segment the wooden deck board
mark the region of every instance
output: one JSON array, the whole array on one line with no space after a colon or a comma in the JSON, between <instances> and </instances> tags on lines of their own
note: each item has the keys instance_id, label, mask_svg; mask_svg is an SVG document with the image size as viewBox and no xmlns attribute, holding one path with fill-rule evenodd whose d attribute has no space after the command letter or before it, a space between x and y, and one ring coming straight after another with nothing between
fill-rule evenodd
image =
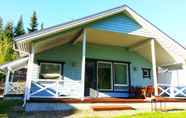
<instances>
[{"instance_id":1,"label":"wooden deck board","mask_svg":"<svg viewBox=\"0 0 186 118\"><path fill-rule=\"evenodd\" d=\"M32 98L27 102L33 102L48 103L142 103L149 102L151 101L146 101L145 99L129 98L86 98L83 100L79 99L67 98ZM186 99L182 99L168 98L156 97L155 100L157 102L186 102Z\"/></svg>"},{"instance_id":2,"label":"wooden deck board","mask_svg":"<svg viewBox=\"0 0 186 118\"><path fill-rule=\"evenodd\" d=\"M137 99L121 98L86 98L83 100L79 99L65 98L50 98L52 99L48 98L32 98L27 102L38 102L55 103L53 102L62 103L143 103L144 101L144 99Z\"/></svg>"}]
</instances>

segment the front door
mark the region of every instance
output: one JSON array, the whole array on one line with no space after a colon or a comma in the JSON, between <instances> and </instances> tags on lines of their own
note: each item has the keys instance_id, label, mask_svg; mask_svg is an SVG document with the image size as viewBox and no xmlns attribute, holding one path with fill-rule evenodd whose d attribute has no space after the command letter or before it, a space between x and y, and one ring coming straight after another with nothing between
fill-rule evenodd
<instances>
[{"instance_id":1,"label":"front door","mask_svg":"<svg viewBox=\"0 0 186 118\"><path fill-rule=\"evenodd\" d=\"M92 60L86 60L86 66L85 81L85 96L88 97L97 97L97 86L96 71L96 61Z\"/></svg>"}]
</instances>

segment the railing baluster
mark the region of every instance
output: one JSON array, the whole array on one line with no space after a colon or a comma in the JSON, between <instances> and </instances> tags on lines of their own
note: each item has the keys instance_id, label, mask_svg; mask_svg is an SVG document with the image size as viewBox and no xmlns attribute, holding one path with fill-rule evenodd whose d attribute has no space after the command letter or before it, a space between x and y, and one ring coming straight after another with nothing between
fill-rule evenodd
<instances>
[{"instance_id":1,"label":"railing baluster","mask_svg":"<svg viewBox=\"0 0 186 118\"><path fill-rule=\"evenodd\" d=\"M46 97L48 98L53 97L51 98L56 97L60 97L61 94L58 93L63 92L64 92L65 97L66 96L73 97L79 97L79 95L77 94L79 94L78 90L80 87L80 81L63 80L46 80L38 79L36 80L32 80L32 84L38 87L38 89L34 91L33 90L31 94L30 93L31 97L40 97L44 98ZM38 93L42 92L44 91L50 94L52 96L48 96L42 95L43 96L38 96ZM64 83L68 85L66 87L64 84ZM76 93L73 92L75 91ZM32 88L30 89L32 90ZM75 95L76 94L78 95Z\"/></svg>"},{"instance_id":2,"label":"railing baluster","mask_svg":"<svg viewBox=\"0 0 186 118\"><path fill-rule=\"evenodd\" d=\"M185 85L181 86L177 86L168 84L158 84L159 91L160 89L161 91L159 94L159 96L161 96L165 94L168 94L170 98L186 97L186 86ZM168 91L168 87L170 90L171 91Z\"/></svg>"}]
</instances>

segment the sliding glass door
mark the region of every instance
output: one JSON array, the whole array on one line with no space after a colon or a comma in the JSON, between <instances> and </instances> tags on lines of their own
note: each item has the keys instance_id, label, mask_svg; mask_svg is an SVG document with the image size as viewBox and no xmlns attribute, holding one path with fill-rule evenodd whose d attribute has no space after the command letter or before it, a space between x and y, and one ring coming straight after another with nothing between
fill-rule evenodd
<instances>
[{"instance_id":1,"label":"sliding glass door","mask_svg":"<svg viewBox=\"0 0 186 118\"><path fill-rule=\"evenodd\" d=\"M114 70L114 90L117 91L122 91L126 89L127 86L128 88L128 64L120 63L115 63L113 64Z\"/></svg>"},{"instance_id":2,"label":"sliding glass door","mask_svg":"<svg viewBox=\"0 0 186 118\"><path fill-rule=\"evenodd\" d=\"M98 90L103 91L123 91L127 89L128 85L128 64L124 63L116 63L110 62L98 61L97 64L97 78L98 86Z\"/></svg>"},{"instance_id":3,"label":"sliding glass door","mask_svg":"<svg viewBox=\"0 0 186 118\"><path fill-rule=\"evenodd\" d=\"M112 63L108 62L98 62L97 65L97 72L98 84L98 88L99 90L108 91L113 89L112 86L112 80L113 82L112 77Z\"/></svg>"}]
</instances>

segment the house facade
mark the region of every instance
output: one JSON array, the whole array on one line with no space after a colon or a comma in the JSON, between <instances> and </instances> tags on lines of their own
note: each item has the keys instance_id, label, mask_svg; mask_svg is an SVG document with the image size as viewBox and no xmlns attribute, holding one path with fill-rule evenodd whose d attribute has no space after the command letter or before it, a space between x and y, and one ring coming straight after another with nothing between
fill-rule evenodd
<instances>
[{"instance_id":1,"label":"house facade","mask_svg":"<svg viewBox=\"0 0 186 118\"><path fill-rule=\"evenodd\" d=\"M95 98L102 97L127 97L136 96L131 92L131 88L153 86L155 96L166 94L171 89L168 87L162 87L158 86L158 82L163 81L166 75L165 70L171 66L178 65L184 72L184 67L186 56L186 51L182 46L169 37L130 8L127 6L122 6L112 9L80 19L62 24L15 38L17 50L22 58L1 66L1 70L6 71L6 86L14 83L9 81L14 78L14 73L20 69L25 68L27 69L26 80L22 87L25 101L34 98L79 98L83 99L87 97ZM162 75L159 74L159 69L164 70ZM4 94L9 94L8 86Z\"/></svg>"}]
</instances>

